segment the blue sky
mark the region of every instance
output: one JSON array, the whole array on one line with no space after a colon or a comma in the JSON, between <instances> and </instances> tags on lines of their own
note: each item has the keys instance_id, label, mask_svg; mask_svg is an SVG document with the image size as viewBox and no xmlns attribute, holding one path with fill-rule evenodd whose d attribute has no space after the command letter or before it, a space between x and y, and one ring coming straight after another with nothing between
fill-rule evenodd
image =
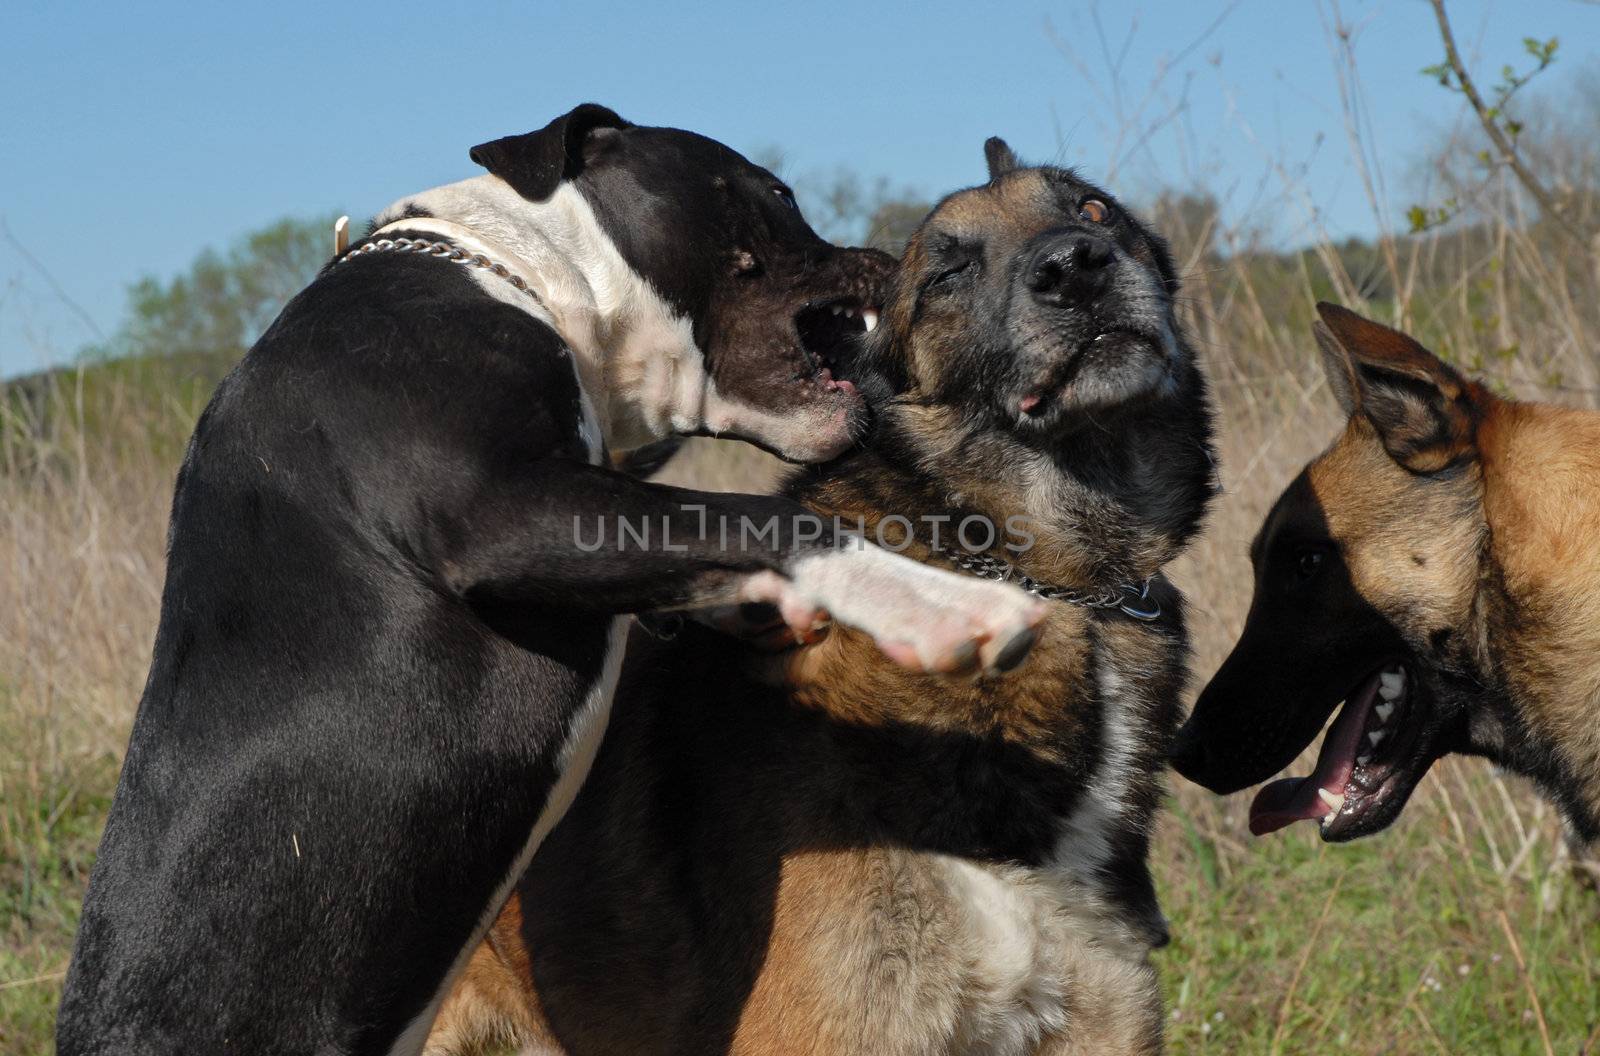
<instances>
[{"instance_id":1,"label":"blue sky","mask_svg":"<svg viewBox=\"0 0 1600 1056\"><path fill-rule=\"evenodd\" d=\"M0 50L0 254L0 377L66 359L120 319L125 286L141 274L173 275L206 246L220 246L283 215L315 215L339 208L363 218L403 194L474 173L466 150L477 141L536 127L579 100L604 101L633 121L694 128L750 153L782 148L790 178L845 166L935 195L982 179L981 139L1002 133L1026 159L1070 161L1122 194L1205 184L1222 194L1235 215L1257 215L1284 242L1308 237L1305 210L1284 201L1272 165L1306 166L1304 181L1332 235L1372 233L1376 224L1349 159L1327 26L1336 16L1328 0L1100 2L1101 47L1093 3L856 2L667 4L497 2L275 3L82 5L11 0ZM1418 149L1457 119L1456 100L1416 72L1441 54L1424 0L1342 0L1337 13L1353 26L1374 155L1383 163L1389 202L1401 210L1418 195L1407 174ZM1520 56L1523 35L1560 36L1562 59L1544 81L1556 93L1600 48L1600 5L1572 0L1451 0L1458 38L1486 77ZM1141 114L1179 113L1113 169L1119 109L1110 67L1121 54L1124 115L1157 83Z\"/></svg>"}]
</instances>

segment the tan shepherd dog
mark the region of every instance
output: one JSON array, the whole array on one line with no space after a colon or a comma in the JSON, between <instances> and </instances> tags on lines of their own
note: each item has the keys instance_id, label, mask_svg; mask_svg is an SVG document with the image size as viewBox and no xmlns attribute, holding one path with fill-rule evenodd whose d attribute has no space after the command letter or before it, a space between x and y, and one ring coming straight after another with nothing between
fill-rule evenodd
<instances>
[{"instance_id":1,"label":"tan shepherd dog","mask_svg":"<svg viewBox=\"0 0 1600 1056\"><path fill-rule=\"evenodd\" d=\"M1600 414L1502 399L1461 375L1407 336L1333 305L1320 304L1317 333L1333 391L1350 418L1342 434L1281 495L1252 546L1256 589L1242 638L1195 706L1173 753L1179 772L1218 793L1231 793L1273 775L1309 744L1337 704L1345 705L1327 734L1313 775L1268 784L1252 804L1251 830L1260 835L1301 819L1317 819L1327 841L1345 841L1376 832L1394 821L1432 762L1450 752L1482 755L1536 780L1560 807L1577 845L1600 835Z\"/></svg>"},{"instance_id":2,"label":"tan shepherd dog","mask_svg":"<svg viewBox=\"0 0 1600 1056\"><path fill-rule=\"evenodd\" d=\"M1027 665L975 682L912 674L884 660L869 639L842 627L787 660L787 689L745 678L746 649L697 626L654 654L634 653L592 776L519 885L522 904L542 907L537 919L507 908L440 1015L430 1052L462 1052L491 1040L567 1054L1117 1054L1158 1053L1164 1019L1149 950L1166 939L1146 861L1151 818L1161 797L1166 746L1179 716L1187 650L1178 594L1159 574L1195 530L1212 488L1207 404L1199 372L1171 311L1177 284L1164 245L1102 192L1060 168L1021 168L1001 141L989 142L990 183L945 199L911 241L888 307L853 373L877 410L869 444L790 489L810 507L902 543L922 561L1009 576L1054 600ZM1031 545L1008 546L1011 528L1032 534Z\"/></svg>"}]
</instances>

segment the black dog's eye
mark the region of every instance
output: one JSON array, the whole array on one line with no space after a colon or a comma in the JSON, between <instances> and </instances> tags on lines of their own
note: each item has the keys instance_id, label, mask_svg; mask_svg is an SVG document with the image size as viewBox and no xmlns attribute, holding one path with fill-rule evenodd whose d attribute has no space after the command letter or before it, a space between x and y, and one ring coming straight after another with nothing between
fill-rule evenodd
<instances>
[{"instance_id":1,"label":"black dog's eye","mask_svg":"<svg viewBox=\"0 0 1600 1056\"><path fill-rule=\"evenodd\" d=\"M1294 575L1296 584L1303 584L1314 578L1321 570L1325 562L1326 556L1325 552L1319 548L1303 548L1296 553L1295 558Z\"/></svg>"},{"instance_id":2,"label":"black dog's eye","mask_svg":"<svg viewBox=\"0 0 1600 1056\"><path fill-rule=\"evenodd\" d=\"M1092 223L1105 224L1111 219L1112 214L1111 207L1104 201L1094 198L1089 198L1080 203L1078 210L1079 217Z\"/></svg>"},{"instance_id":3,"label":"black dog's eye","mask_svg":"<svg viewBox=\"0 0 1600 1056\"><path fill-rule=\"evenodd\" d=\"M772 193L776 196L788 207L793 210L798 211L798 204L792 191L788 188L781 185L772 187Z\"/></svg>"}]
</instances>

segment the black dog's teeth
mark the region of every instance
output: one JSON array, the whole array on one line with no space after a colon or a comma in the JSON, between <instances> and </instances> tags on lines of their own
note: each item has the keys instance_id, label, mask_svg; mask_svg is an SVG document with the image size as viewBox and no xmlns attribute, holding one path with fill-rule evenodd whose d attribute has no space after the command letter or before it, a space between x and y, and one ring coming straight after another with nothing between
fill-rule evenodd
<instances>
[{"instance_id":1,"label":"black dog's teeth","mask_svg":"<svg viewBox=\"0 0 1600 1056\"><path fill-rule=\"evenodd\" d=\"M864 305L854 298L842 298L806 307L796 313L795 324L808 373L805 377L814 377L826 382L831 380L831 373L839 365L834 351L845 341L875 328L880 318L879 308Z\"/></svg>"},{"instance_id":2,"label":"black dog's teeth","mask_svg":"<svg viewBox=\"0 0 1600 1056\"><path fill-rule=\"evenodd\" d=\"M846 320L845 329L855 332L869 332L875 329L879 319L879 312L876 308L861 306L856 300L835 301L828 306L831 315Z\"/></svg>"}]
</instances>

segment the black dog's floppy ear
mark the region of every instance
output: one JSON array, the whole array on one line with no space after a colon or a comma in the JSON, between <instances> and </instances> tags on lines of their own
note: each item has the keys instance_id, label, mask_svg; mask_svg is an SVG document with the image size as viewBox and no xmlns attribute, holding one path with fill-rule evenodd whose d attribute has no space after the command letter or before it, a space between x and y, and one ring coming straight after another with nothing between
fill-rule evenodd
<instances>
[{"instance_id":1,"label":"black dog's floppy ear","mask_svg":"<svg viewBox=\"0 0 1600 1056\"><path fill-rule=\"evenodd\" d=\"M1020 164L1014 152L1002 138L995 136L988 139L983 146L991 182L1004 174L1020 167Z\"/></svg>"},{"instance_id":2,"label":"black dog's floppy ear","mask_svg":"<svg viewBox=\"0 0 1600 1056\"><path fill-rule=\"evenodd\" d=\"M1316 305L1321 321L1313 327L1333 391L1347 415L1362 415L1370 422L1387 452L1395 461L1416 474L1432 473L1474 456L1476 419L1473 389L1462 376L1406 334L1370 320L1337 305L1320 302Z\"/></svg>"},{"instance_id":3,"label":"black dog's floppy ear","mask_svg":"<svg viewBox=\"0 0 1600 1056\"><path fill-rule=\"evenodd\" d=\"M585 102L538 131L506 137L478 145L470 150L471 159L505 181L523 197L533 201L541 201L551 196L563 180L574 176L584 167L583 145L590 133L598 129L624 129L632 126L610 108Z\"/></svg>"}]
</instances>

